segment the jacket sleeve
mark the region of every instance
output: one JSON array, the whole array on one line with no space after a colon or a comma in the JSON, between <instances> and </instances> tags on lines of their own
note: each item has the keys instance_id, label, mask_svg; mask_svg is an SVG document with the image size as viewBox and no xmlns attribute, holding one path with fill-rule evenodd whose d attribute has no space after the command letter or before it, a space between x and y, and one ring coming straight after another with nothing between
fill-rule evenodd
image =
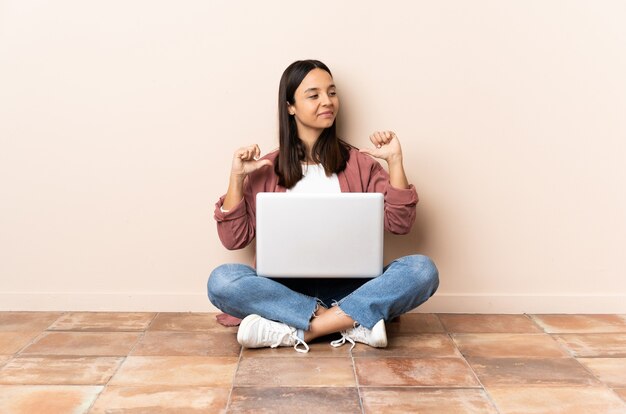
<instances>
[{"instance_id":1,"label":"jacket sleeve","mask_svg":"<svg viewBox=\"0 0 626 414\"><path fill-rule=\"evenodd\" d=\"M254 198L250 181L250 175L244 179L244 198L235 206L225 212L221 211L224 201L226 195L221 196L215 205L214 215L217 225L217 229L218 235L222 243L227 249L232 250L240 249L245 247L255 238L255 211Z\"/></svg>"},{"instance_id":2,"label":"jacket sleeve","mask_svg":"<svg viewBox=\"0 0 626 414\"><path fill-rule=\"evenodd\" d=\"M385 229L394 234L407 234L411 229L415 221L416 207L418 200L418 196L415 187L411 184L408 189L401 189L393 187L390 182L388 174L377 161L372 163L369 180L367 187L367 192L379 192L384 194L384 223Z\"/></svg>"}]
</instances>

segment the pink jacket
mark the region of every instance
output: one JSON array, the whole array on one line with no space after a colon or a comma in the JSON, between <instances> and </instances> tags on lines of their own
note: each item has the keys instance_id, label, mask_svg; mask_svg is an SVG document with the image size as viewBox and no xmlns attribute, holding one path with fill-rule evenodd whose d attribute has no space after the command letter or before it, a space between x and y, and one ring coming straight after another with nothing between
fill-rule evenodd
<instances>
[{"instance_id":1,"label":"pink jacket","mask_svg":"<svg viewBox=\"0 0 626 414\"><path fill-rule=\"evenodd\" d=\"M384 194L384 208L385 214L384 221L385 229L395 234L405 234L409 232L415 220L415 212L418 199L417 193L413 185L406 189L398 189L392 186L389 181L389 175L375 159L352 148L346 169L338 174L339 183L342 192L378 192ZM219 209L223 204L225 195L220 198L215 205L214 217L216 221L219 238L225 247L230 250L245 248L255 238L256 210L255 202L257 192L283 192L287 190L278 184L278 177L274 172L273 167L266 166L248 175L244 181L244 196L243 200L227 212L223 212ZM277 150L266 155L261 159L268 159L274 162L279 154Z\"/></svg>"}]
</instances>

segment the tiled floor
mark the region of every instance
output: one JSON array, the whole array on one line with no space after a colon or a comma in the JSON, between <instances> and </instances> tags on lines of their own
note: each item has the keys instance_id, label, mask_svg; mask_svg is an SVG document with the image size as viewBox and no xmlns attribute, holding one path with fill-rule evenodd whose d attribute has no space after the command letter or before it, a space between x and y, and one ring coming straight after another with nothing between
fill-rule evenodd
<instances>
[{"instance_id":1,"label":"tiled floor","mask_svg":"<svg viewBox=\"0 0 626 414\"><path fill-rule=\"evenodd\" d=\"M331 348L326 341L313 343L309 354L299 354L289 348L242 350L236 341L236 329L217 325L214 314L134 313L56 313L0 312L0 413L222 413L298 413L321 412L344 413L569 413L626 413L626 315L494 315L408 314L387 325L389 348L375 349L359 344L351 351L349 346Z\"/></svg>"}]
</instances>

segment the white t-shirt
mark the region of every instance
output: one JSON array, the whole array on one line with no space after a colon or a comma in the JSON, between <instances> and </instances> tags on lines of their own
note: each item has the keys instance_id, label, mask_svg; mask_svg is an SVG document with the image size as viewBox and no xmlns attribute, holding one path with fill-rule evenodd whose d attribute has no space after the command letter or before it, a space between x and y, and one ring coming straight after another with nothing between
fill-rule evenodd
<instances>
[{"instance_id":1,"label":"white t-shirt","mask_svg":"<svg viewBox=\"0 0 626 414\"><path fill-rule=\"evenodd\" d=\"M326 176L324 168L321 164L316 164L308 165L304 164L302 167L303 169L303 177L293 188L285 190L286 192L297 193L340 193L341 190L337 174L333 173L330 177Z\"/></svg>"},{"instance_id":2,"label":"white t-shirt","mask_svg":"<svg viewBox=\"0 0 626 414\"><path fill-rule=\"evenodd\" d=\"M341 190L337 174L333 173L330 177L326 176L324 168L321 164L315 164L309 165L303 164L303 177L292 189L286 189L286 192L299 193L341 193ZM230 210L226 210L220 207L221 212L227 212Z\"/></svg>"}]
</instances>

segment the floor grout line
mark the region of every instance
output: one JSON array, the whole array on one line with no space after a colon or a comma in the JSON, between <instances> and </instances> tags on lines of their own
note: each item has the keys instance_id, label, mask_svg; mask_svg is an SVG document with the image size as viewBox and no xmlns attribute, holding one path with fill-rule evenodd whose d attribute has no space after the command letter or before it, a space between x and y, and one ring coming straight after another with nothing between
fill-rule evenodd
<instances>
[{"instance_id":1,"label":"floor grout line","mask_svg":"<svg viewBox=\"0 0 626 414\"><path fill-rule=\"evenodd\" d=\"M102 389L100 391L93 400L88 408L86 412L89 413L100 397L107 389L111 380L112 380L119 371L129 356L145 336L146 332L158 315L160 313L156 312L152 318L145 328L141 332L134 344L124 357L120 357L122 358L119 364L115 370L108 379L105 384L102 385ZM132 331L135 332L140 332L138 331Z\"/></svg>"},{"instance_id":2,"label":"floor grout line","mask_svg":"<svg viewBox=\"0 0 626 414\"><path fill-rule=\"evenodd\" d=\"M468 367L476 379L480 387L487 399L498 414L501 412L490 394L487 389L482 382L472 366L466 358L466 357L459 348L458 345L454 339L451 332L446 332L452 342L454 346L461 356L461 357Z\"/></svg>"},{"instance_id":3,"label":"floor grout line","mask_svg":"<svg viewBox=\"0 0 626 414\"><path fill-rule=\"evenodd\" d=\"M240 363L243 357L243 353L244 349L243 346L240 346L240 350L238 359L235 371L232 378L230 390L228 396L227 403L225 409L226 414L230 408L232 396L235 385L235 381L240 367Z\"/></svg>"},{"instance_id":4,"label":"floor grout line","mask_svg":"<svg viewBox=\"0 0 626 414\"><path fill-rule=\"evenodd\" d=\"M541 330L541 332L548 334L550 334L550 333L546 331L546 330L537 320L535 316L538 314L528 314L524 313L523 315L527 317L537 328Z\"/></svg>"},{"instance_id":5,"label":"floor grout line","mask_svg":"<svg viewBox=\"0 0 626 414\"><path fill-rule=\"evenodd\" d=\"M555 337L562 335L572 334L579 335L610 334L615 332L593 332L589 333L571 332L547 332L536 320L534 315L528 315L531 320L536 324L549 336L557 343L559 347L563 350L583 368L586 372L603 386L611 391L616 396L621 399L621 398L614 390L611 386L603 381L589 368L578 359L586 357L577 357L574 350L557 340ZM606 358L608 357L602 356L595 356L591 358Z\"/></svg>"},{"instance_id":6,"label":"floor grout line","mask_svg":"<svg viewBox=\"0 0 626 414\"><path fill-rule=\"evenodd\" d=\"M114 379L128 359L144 339L157 318L164 313L155 312L145 327L139 330L132 330L114 331L106 330L86 331L67 329L69 330L59 330L51 329L58 321L71 312L63 312L57 319L37 334L36 330L31 332L37 335L13 354L6 354L7 360L0 364L1 370L9 363L19 357L52 357L67 358L78 357L82 358L97 357L116 357L120 359L119 363L105 383L101 384L75 384L76 387L91 385L100 387L97 393L93 393L93 398L86 412L90 412L109 386L110 382ZM91 333L121 332L130 333L137 333L135 341L125 355L62 355L30 354L24 355L23 352L38 341L45 335L58 332ZM484 402L490 405L497 413L501 412L495 401L468 360L469 356L464 355L459 344L456 340L457 335L464 335L450 331L446 328L438 314L434 314L443 328L443 332L451 342L458 353L474 376L478 385L470 387L466 386L401 386L371 386L361 385L356 371L356 361L371 358L382 358L378 356L360 356L351 350L347 351L352 365L352 375L354 376L355 386L349 385L344 388L356 388L361 413L365 414L363 395L370 388L400 388L423 389L473 389L482 391ZM622 356L607 356L602 354L603 347L597 355L576 357L576 349L558 341L560 335L574 334L579 335L590 335L623 334L623 332L593 332L589 333L581 332L548 332L539 326L532 315L523 314L539 328L541 332L496 332L496 333L528 335L548 335L565 354L562 358L575 359L577 365L582 366L583 370L597 383L582 386L578 385L572 385L584 389L608 389L611 393L605 394L609 399L609 394L626 404L626 400L615 391L626 387L614 387L603 381L592 370L582 363L581 359L605 358L609 359L626 358ZM237 361L228 392L228 397L224 408L227 413L233 408L233 398L238 374L240 374L241 365L244 355L244 348L240 346L238 355L233 352L232 358L237 357ZM495 388L502 387L514 388L528 386L528 384L508 385L496 385ZM567 384L554 385L547 384L546 388L571 387ZM222 388L222 405L228 383L216 388ZM385 355L384 358L413 358L409 356ZM425 333L432 334L429 332L414 332L405 334L411 336L420 335ZM436 359L449 358L459 358L459 356L443 356L439 357L427 357ZM223 346L217 349L226 349L231 350L231 345L227 347ZM285 388L294 386L280 386L276 388ZM607 347L614 342L607 342ZM232 345L232 352L237 349ZM345 356L338 356L335 358L345 358ZM55 386L52 384L42 384L44 385ZM117 312L111 312L112 316ZM210 334L215 333L210 330ZM580 376L584 376L581 371Z\"/></svg>"},{"instance_id":7,"label":"floor grout line","mask_svg":"<svg viewBox=\"0 0 626 414\"><path fill-rule=\"evenodd\" d=\"M357 393L360 409L361 407L361 414L365 414L365 412L363 404L363 398L361 394L361 388L356 370L356 363L354 355L352 351L352 349L349 350L350 358L352 363L353 373L354 374Z\"/></svg>"},{"instance_id":8,"label":"floor grout line","mask_svg":"<svg viewBox=\"0 0 626 414\"><path fill-rule=\"evenodd\" d=\"M144 331L146 332L149 331L152 325L157 318L161 313L162 312L155 312L154 316L153 317L150 321L146 327Z\"/></svg>"},{"instance_id":9,"label":"floor grout line","mask_svg":"<svg viewBox=\"0 0 626 414\"><path fill-rule=\"evenodd\" d=\"M42 338L45 334L49 332L50 327L54 325L57 321L69 312L60 312L60 315L44 329L40 331L38 335L34 337L31 341L20 348L12 354L12 358L9 360L12 360L20 356L23 351L35 343Z\"/></svg>"}]
</instances>

